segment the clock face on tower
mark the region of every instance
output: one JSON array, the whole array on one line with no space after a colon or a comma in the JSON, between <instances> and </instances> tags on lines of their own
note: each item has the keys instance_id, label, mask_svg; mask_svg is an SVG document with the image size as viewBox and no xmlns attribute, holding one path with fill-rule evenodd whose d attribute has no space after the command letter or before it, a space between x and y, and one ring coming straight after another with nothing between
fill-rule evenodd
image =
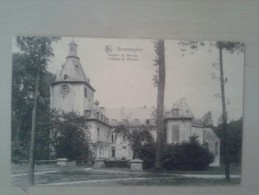
<instances>
[{"instance_id":1,"label":"clock face on tower","mask_svg":"<svg viewBox=\"0 0 259 195\"><path fill-rule=\"evenodd\" d=\"M62 85L60 89L60 93L64 96L68 94L70 89L69 90L69 86L67 85Z\"/></svg>"}]
</instances>

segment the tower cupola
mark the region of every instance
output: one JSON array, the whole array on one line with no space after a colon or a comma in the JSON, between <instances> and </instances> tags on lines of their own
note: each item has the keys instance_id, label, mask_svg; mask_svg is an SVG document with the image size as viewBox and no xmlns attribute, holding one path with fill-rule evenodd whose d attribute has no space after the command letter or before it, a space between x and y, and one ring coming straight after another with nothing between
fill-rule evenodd
<instances>
[{"instance_id":1,"label":"tower cupola","mask_svg":"<svg viewBox=\"0 0 259 195\"><path fill-rule=\"evenodd\" d=\"M75 57L78 58L77 53L77 45L73 39L69 44L69 50L67 58L71 57Z\"/></svg>"}]
</instances>

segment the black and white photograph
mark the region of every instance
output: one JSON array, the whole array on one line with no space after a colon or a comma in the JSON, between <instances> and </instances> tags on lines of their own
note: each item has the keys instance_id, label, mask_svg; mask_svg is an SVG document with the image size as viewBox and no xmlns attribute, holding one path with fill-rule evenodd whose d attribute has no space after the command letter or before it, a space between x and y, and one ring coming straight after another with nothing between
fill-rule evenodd
<instances>
[{"instance_id":1,"label":"black and white photograph","mask_svg":"<svg viewBox=\"0 0 259 195\"><path fill-rule=\"evenodd\" d=\"M232 186L241 184L244 84L244 63L245 45L241 42L214 40L198 40L144 39L73 37L20 35L13 36L12 43L11 153L11 182L13 186L26 186L31 185L46 186Z\"/></svg>"}]
</instances>

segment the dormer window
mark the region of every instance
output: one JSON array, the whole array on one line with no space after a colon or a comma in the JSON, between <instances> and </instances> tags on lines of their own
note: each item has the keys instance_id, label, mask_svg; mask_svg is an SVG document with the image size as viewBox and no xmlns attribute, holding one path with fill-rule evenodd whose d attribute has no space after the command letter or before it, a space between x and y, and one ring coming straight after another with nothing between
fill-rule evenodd
<instances>
[{"instance_id":1,"label":"dormer window","mask_svg":"<svg viewBox=\"0 0 259 195\"><path fill-rule=\"evenodd\" d=\"M84 110L84 115L87 119L88 118L91 116L91 110Z\"/></svg>"},{"instance_id":2,"label":"dormer window","mask_svg":"<svg viewBox=\"0 0 259 195\"><path fill-rule=\"evenodd\" d=\"M172 115L175 116L179 116L179 109L175 108L176 109L172 109Z\"/></svg>"},{"instance_id":3,"label":"dormer window","mask_svg":"<svg viewBox=\"0 0 259 195\"><path fill-rule=\"evenodd\" d=\"M64 78L65 81L68 77L68 75L64 75L63 79Z\"/></svg>"}]
</instances>

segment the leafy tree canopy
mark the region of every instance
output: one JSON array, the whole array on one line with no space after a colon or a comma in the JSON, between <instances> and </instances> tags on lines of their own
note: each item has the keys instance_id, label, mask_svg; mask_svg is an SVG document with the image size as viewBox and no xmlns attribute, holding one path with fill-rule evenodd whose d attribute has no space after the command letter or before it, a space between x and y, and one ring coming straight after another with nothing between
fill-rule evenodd
<instances>
[{"instance_id":1,"label":"leafy tree canopy","mask_svg":"<svg viewBox=\"0 0 259 195\"><path fill-rule=\"evenodd\" d=\"M75 160L79 162L80 161L86 161L90 160L91 155L90 148L90 139L88 130L85 121L84 117L81 116L76 113L72 112L68 113L53 111L52 116L52 130L51 134L52 140L52 144L55 150L56 158L66 158L71 161Z\"/></svg>"},{"instance_id":2,"label":"leafy tree canopy","mask_svg":"<svg viewBox=\"0 0 259 195\"><path fill-rule=\"evenodd\" d=\"M116 127L114 132L117 134L121 134L125 136L128 140L131 146L131 148L133 151L133 159L138 158L138 156L140 149L141 146L146 143L153 143L154 141L154 140L147 126L143 125L135 126L131 126L131 127L120 124L120 125Z\"/></svg>"}]
</instances>

